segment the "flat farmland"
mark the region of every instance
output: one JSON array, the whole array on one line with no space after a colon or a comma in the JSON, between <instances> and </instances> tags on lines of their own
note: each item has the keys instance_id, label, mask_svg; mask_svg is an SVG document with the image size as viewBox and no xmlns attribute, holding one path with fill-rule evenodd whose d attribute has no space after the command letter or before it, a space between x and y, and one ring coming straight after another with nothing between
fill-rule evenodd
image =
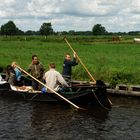
<instances>
[{"instance_id":1,"label":"flat farmland","mask_svg":"<svg viewBox=\"0 0 140 140\"><path fill-rule=\"evenodd\" d=\"M133 42L133 36L122 36L120 41L112 41L112 36L102 36L98 37L86 36L87 37L79 36L68 36L67 38L69 42L83 62L95 79L100 79L110 83L113 85L118 83L129 84L140 84L140 45ZM0 37L0 67L4 68L13 61L16 61L20 66L26 70L31 62L31 57L33 54L37 54L41 63L42 63L47 71L48 69L48 65L50 62L54 62L58 71L61 72L65 53L69 53L73 56L72 52L64 40L62 36L51 36L46 39L41 36L16 36L12 37ZM87 74L83 68L81 64L73 68L73 76L72 74L73 79L82 80L90 80Z\"/></svg>"}]
</instances>

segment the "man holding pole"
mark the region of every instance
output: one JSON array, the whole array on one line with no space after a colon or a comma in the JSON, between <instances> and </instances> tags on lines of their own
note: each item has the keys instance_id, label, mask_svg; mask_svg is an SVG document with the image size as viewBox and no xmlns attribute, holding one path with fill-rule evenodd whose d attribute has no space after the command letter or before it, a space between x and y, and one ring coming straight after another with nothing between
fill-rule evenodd
<instances>
[{"instance_id":1,"label":"man holding pole","mask_svg":"<svg viewBox=\"0 0 140 140\"><path fill-rule=\"evenodd\" d=\"M78 55L76 55L78 60L82 65L91 79L94 83L95 85L96 83L96 81L90 73L82 61ZM69 47L73 52L74 54L75 52L73 48L70 44L66 38L65 36L64 39L65 41ZM112 104L112 103L108 97L108 100L110 104L111 106Z\"/></svg>"},{"instance_id":2,"label":"man holding pole","mask_svg":"<svg viewBox=\"0 0 140 140\"><path fill-rule=\"evenodd\" d=\"M65 57L63 65L63 70L62 74L64 78L69 79L71 79L72 70L72 66L74 66L78 65L78 60L76 54L76 52L74 52L73 55L74 57L72 61L71 58L71 57L69 53L66 54Z\"/></svg>"}]
</instances>

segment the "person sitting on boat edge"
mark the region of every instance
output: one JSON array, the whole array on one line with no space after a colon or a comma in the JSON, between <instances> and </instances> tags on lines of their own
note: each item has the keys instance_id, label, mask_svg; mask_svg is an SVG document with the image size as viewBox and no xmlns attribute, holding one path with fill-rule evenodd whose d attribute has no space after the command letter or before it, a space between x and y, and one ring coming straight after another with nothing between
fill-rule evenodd
<instances>
[{"instance_id":1,"label":"person sitting on boat edge","mask_svg":"<svg viewBox=\"0 0 140 140\"><path fill-rule=\"evenodd\" d=\"M71 57L69 53L66 53L63 65L63 69L62 74L65 79L70 80L71 79L72 71L72 66L74 66L78 65L78 61L77 56L75 51L73 54L74 59L73 57L73 60L71 60Z\"/></svg>"},{"instance_id":2,"label":"person sitting on boat edge","mask_svg":"<svg viewBox=\"0 0 140 140\"><path fill-rule=\"evenodd\" d=\"M32 62L29 66L28 71L27 69L28 73L29 73L35 78L42 82L43 82L43 75L45 70L43 66L39 61L37 55L32 55ZM40 84L36 81L32 79L32 85L34 90L41 90L42 86L41 84Z\"/></svg>"},{"instance_id":3,"label":"person sitting on boat edge","mask_svg":"<svg viewBox=\"0 0 140 140\"><path fill-rule=\"evenodd\" d=\"M55 70L55 64L54 63L50 63L49 65L49 69L45 74L43 78L44 78L46 83L45 82L46 86L47 86L56 91L59 91L60 89L60 83L61 85L61 86L68 87L69 86L62 76L59 72ZM49 91L47 92L51 92L53 91Z\"/></svg>"}]
</instances>

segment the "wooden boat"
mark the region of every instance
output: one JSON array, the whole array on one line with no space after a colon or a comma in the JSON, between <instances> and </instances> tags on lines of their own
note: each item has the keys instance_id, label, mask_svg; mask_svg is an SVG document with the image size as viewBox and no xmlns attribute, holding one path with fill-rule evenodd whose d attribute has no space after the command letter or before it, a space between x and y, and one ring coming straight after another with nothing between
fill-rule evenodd
<instances>
[{"instance_id":1,"label":"wooden boat","mask_svg":"<svg viewBox=\"0 0 140 140\"><path fill-rule=\"evenodd\" d=\"M101 106L107 108L111 108L111 106L108 100L105 84L101 81L97 81L96 85L94 85L86 83L79 83L73 82L71 87L69 88L67 88L60 92L58 93L61 95L74 103L84 105ZM8 82L3 84L0 84L0 96L4 98L12 98L20 100L36 101L45 102L52 102L50 103L59 102L65 102L64 100L53 93L43 93L40 91L29 91L15 90L11 89L11 87Z\"/></svg>"}]
</instances>

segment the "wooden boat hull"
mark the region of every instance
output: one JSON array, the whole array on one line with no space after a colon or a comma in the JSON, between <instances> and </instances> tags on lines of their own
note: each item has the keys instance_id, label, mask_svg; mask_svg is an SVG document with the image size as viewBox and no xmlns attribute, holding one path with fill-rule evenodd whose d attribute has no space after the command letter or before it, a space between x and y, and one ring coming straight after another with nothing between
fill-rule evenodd
<instances>
[{"instance_id":1,"label":"wooden boat hull","mask_svg":"<svg viewBox=\"0 0 140 140\"><path fill-rule=\"evenodd\" d=\"M108 108L110 108L111 107L107 97L106 88L104 87L92 86L88 86L88 87L84 85L80 86L82 85L71 88L73 89L63 92L58 93L60 94L67 99L73 102L73 103L86 105L99 106L103 105L104 106ZM64 100L53 93L47 93L35 92L31 92L17 91L11 90L10 86L8 84L2 85L0 85L0 96L4 98L11 98L21 100L35 101L44 102L52 102L50 103L59 102L65 102Z\"/></svg>"}]
</instances>

